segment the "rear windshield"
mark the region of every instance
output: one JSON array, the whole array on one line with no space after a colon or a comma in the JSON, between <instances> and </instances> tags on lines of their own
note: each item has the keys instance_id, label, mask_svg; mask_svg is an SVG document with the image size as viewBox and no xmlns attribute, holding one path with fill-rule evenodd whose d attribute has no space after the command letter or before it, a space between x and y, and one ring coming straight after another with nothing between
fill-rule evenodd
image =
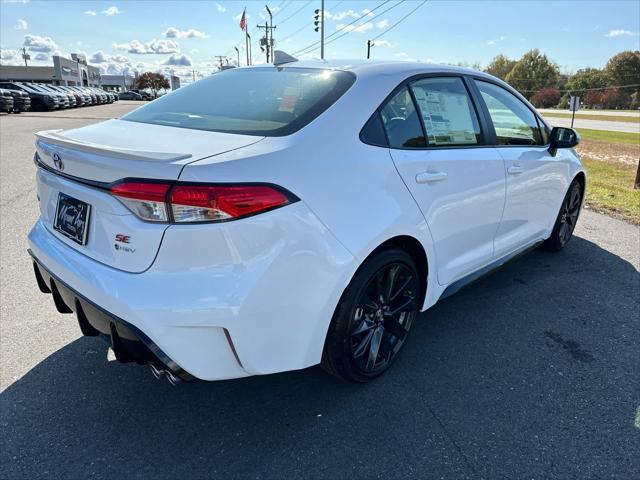
<instances>
[{"instance_id":1,"label":"rear windshield","mask_svg":"<svg viewBox=\"0 0 640 480\"><path fill-rule=\"evenodd\" d=\"M355 77L351 72L297 68L275 68L231 69L220 72L158 99L123 116L122 120L201 130L263 136L279 136L288 135L307 125L336 101L354 83Z\"/></svg>"}]
</instances>

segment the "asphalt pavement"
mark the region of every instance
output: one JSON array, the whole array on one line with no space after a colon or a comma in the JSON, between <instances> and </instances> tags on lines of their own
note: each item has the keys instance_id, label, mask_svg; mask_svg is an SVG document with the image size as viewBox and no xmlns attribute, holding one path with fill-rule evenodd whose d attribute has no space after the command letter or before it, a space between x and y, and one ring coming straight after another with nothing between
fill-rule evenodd
<instances>
[{"instance_id":1,"label":"asphalt pavement","mask_svg":"<svg viewBox=\"0 0 640 480\"><path fill-rule=\"evenodd\" d=\"M33 133L38 130L79 126L120 115L127 104L121 104L49 114L0 116L0 304L0 478L13 479L64 478L452 478L483 478L638 479L640 475L640 228L594 212L583 211L574 238L563 252L554 254L537 250L444 301L421 316L394 368L372 384L356 386L340 383L317 368L232 381L185 384L175 387L153 378L146 367L108 361L106 343L97 338L81 337L74 316L57 314L51 296L38 293L27 251L26 234L37 217L33 156Z\"/></svg>"}]
</instances>

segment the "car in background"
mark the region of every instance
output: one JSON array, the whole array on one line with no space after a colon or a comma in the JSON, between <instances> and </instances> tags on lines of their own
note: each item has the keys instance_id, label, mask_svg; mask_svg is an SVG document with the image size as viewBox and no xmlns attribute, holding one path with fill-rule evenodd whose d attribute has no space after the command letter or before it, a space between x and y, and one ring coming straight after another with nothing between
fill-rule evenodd
<instances>
[{"instance_id":1,"label":"car in background","mask_svg":"<svg viewBox=\"0 0 640 480\"><path fill-rule=\"evenodd\" d=\"M98 96L87 88L83 86L73 86L72 89L81 93L88 96L90 99L90 104L92 105L96 105L100 103L99 100Z\"/></svg>"},{"instance_id":2,"label":"car in background","mask_svg":"<svg viewBox=\"0 0 640 480\"><path fill-rule=\"evenodd\" d=\"M143 99L142 95L136 92L132 91L125 91L118 94L120 100L135 100L142 101Z\"/></svg>"},{"instance_id":3,"label":"car in background","mask_svg":"<svg viewBox=\"0 0 640 480\"><path fill-rule=\"evenodd\" d=\"M28 94L31 101L31 108L35 110L55 110L60 108L60 97L51 93L41 91L31 87L30 84L19 82L0 82L0 88L23 91Z\"/></svg>"},{"instance_id":4,"label":"car in background","mask_svg":"<svg viewBox=\"0 0 640 480\"><path fill-rule=\"evenodd\" d=\"M100 104L108 103L109 99L106 93L102 92L96 88L94 87L83 87L86 89L91 92L95 94L98 99Z\"/></svg>"},{"instance_id":5,"label":"car in background","mask_svg":"<svg viewBox=\"0 0 640 480\"><path fill-rule=\"evenodd\" d=\"M85 96L80 94L77 92L71 90L66 86L59 85L61 86L53 86L54 89L62 93L73 96L75 100L75 106L80 107L85 105Z\"/></svg>"},{"instance_id":6,"label":"car in background","mask_svg":"<svg viewBox=\"0 0 640 480\"><path fill-rule=\"evenodd\" d=\"M57 96L59 100L60 104L60 108L70 108L71 104L70 97L69 95L58 92L48 87L48 85L36 83L28 83L25 85L29 85L32 88L43 93L48 93Z\"/></svg>"},{"instance_id":7,"label":"car in background","mask_svg":"<svg viewBox=\"0 0 640 480\"><path fill-rule=\"evenodd\" d=\"M0 89L0 112L4 112L9 113L13 111L14 105L14 101L13 97L9 91L4 89Z\"/></svg>"},{"instance_id":8,"label":"car in background","mask_svg":"<svg viewBox=\"0 0 640 480\"><path fill-rule=\"evenodd\" d=\"M133 92L137 93L142 96L142 99L146 101L150 101L154 99L152 94L151 93L144 90L138 89L132 89Z\"/></svg>"},{"instance_id":9,"label":"car in background","mask_svg":"<svg viewBox=\"0 0 640 480\"><path fill-rule=\"evenodd\" d=\"M26 92L20 90L14 89L5 89L10 93L13 98L14 103L13 110L14 113L19 113L30 110L31 105L31 100L29 96Z\"/></svg>"},{"instance_id":10,"label":"car in background","mask_svg":"<svg viewBox=\"0 0 640 480\"><path fill-rule=\"evenodd\" d=\"M63 89L71 93L78 95L82 98L82 104L83 106L87 106L92 104L92 99L90 95L88 93L77 90L72 86L62 86Z\"/></svg>"}]
</instances>

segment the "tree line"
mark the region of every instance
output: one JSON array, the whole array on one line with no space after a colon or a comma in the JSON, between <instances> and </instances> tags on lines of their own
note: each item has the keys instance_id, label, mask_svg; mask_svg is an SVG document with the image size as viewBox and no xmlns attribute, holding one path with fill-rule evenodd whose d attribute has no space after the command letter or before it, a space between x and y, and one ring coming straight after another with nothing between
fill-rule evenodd
<instances>
[{"instance_id":1,"label":"tree line","mask_svg":"<svg viewBox=\"0 0 640 480\"><path fill-rule=\"evenodd\" d=\"M485 71L506 81L531 101L533 105L539 108L548 108L553 107L568 108L569 96L580 96L584 107L598 109L640 109L640 51L623 51L611 57L602 69L594 68L581 69L572 74L561 74L558 65L537 49L532 49L524 54L519 60L513 60L501 54L493 58Z\"/></svg>"}]
</instances>

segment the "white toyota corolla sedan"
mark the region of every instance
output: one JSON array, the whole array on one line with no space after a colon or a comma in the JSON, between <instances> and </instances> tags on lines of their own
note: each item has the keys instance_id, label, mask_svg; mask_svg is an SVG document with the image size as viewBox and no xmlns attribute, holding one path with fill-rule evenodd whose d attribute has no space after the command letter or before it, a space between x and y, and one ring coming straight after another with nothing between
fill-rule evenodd
<instances>
[{"instance_id":1,"label":"white toyota corolla sedan","mask_svg":"<svg viewBox=\"0 0 640 480\"><path fill-rule=\"evenodd\" d=\"M507 84L489 75L461 68L390 62L293 62L227 70L178 90L116 119L80 128L39 132L36 141L37 189L41 215L28 236L38 287L51 295L59 312L75 312L82 334L108 338L117 360L150 364L153 372L173 382L190 379L218 380L299 369L320 363L330 372L349 381L364 382L384 373L398 356L417 314L507 261L541 244L559 251L570 239L583 202L586 176L574 147L580 139L572 129L550 128L532 106Z\"/></svg>"}]
</instances>

